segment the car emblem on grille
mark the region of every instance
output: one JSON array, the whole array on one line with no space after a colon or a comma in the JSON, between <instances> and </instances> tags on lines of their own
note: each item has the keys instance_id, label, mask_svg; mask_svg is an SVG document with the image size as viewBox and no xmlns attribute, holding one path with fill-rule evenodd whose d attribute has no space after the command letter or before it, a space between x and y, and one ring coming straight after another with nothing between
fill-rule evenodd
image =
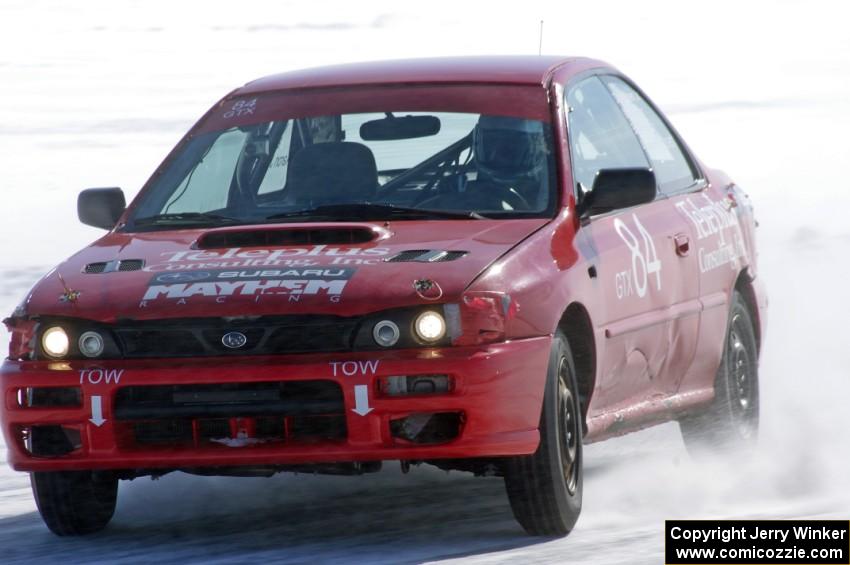
<instances>
[{"instance_id":1,"label":"car emblem on grille","mask_svg":"<svg viewBox=\"0 0 850 565\"><path fill-rule=\"evenodd\" d=\"M221 340L222 344L226 347L232 349L238 349L246 345L247 341L247 337L243 333L239 332L230 332L223 335Z\"/></svg>"}]
</instances>

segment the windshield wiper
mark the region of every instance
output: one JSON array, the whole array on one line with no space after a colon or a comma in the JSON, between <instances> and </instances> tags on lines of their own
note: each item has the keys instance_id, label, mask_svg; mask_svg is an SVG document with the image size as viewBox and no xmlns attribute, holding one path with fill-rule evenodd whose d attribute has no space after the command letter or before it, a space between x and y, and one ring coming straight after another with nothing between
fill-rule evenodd
<instances>
[{"instance_id":1,"label":"windshield wiper","mask_svg":"<svg viewBox=\"0 0 850 565\"><path fill-rule=\"evenodd\" d=\"M313 218L334 221L357 220L417 219L488 219L475 211L453 211L413 208L382 204L362 203L350 203L348 204L335 204L318 206L314 208L276 214L266 217L266 220Z\"/></svg>"},{"instance_id":2,"label":"windshield wiper","mask_svg":"<svg viewBox=\"0 0 850 565\"><path fill-rule=\"evenodd\" d=\"M211 225L224 224L245 223L245 221L239 219L212 213L185 212L183 213L174 213L162 214L134 219L131 223L135 226L176 225Z\"/></svg>"}]
</instances>

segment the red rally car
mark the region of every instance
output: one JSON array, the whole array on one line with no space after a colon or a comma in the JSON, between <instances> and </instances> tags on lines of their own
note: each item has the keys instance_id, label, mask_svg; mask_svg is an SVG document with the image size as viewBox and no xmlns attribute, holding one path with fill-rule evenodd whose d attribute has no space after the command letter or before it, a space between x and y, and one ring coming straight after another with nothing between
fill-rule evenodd
<instances>
[{"instance_id":1,"label":"red rally car","mask_svg":"<svg viewBox=\"0 0 850 565\"><path fill-rule=\"evenodd\" d=\"M289 471L359 474L375 471L387 460L503 476L516 519L532 535L567 535L579 516L582 497L582 444L678 419L687 445L752 445L759 425L758 353L764 333L766 298L757 275L753 213L748 198L724 173L703 166L651 101L625 76L605 63L584 58L488 57L381 62L292 72L247 83L214 105L177 145L128 207L118 188L88 189L78 196L79 219L109 232L44 276L5 323L11 332L10 352L2 367L2 427L12 468L31 473L34 496L47 526L58 535L81 535L105 528L115 509L118 480L179 470L190 473L257 476Z\"/></svg>"}]
</instances>

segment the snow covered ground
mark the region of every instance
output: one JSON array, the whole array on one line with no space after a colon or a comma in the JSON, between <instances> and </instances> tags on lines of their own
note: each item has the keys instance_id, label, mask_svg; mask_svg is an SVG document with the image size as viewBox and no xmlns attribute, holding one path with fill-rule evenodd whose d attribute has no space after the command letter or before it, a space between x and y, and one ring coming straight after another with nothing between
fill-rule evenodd
<instances>
[{"instance_id":1,"label":"snow covered ground","mask_svg":"<svg viewBox=\"0 0 850 565\"><path fill-rule=\"evenodd\" d=\"M850 352L846 340L850 190L844 167L850 157L850 38L845 29L850 7L841 1L701 2L527 2L497 9L493 3L429 2L427 12L397 2L315 3L273 1L229 2L100 1L83 3L0 0L0 314L9 313L40 274L99 234L75 221L77 190L91 186L121 186L131 196L183 132L215 100L236 85L263 74L318 64L408 56L537 52L539 19L545 19L543 52L588 55L608 60L630 74L665 110L704 162L725 168L753 196L760 227L761 272L770 291L769 331L762 359L763 429L758 458L746 465L700 465L687 456L674 423L588 448L584 511L575 532L564 541L526 538L513 520L500 481L420 468L403 477L394 465L378 475L355 478L280 476L270 479L197 478L177 474L122 483L118 511L108 531L88 539L66 540L51 536L35 513L27 478L0 465L0 561L133 562L415 562L454 559L472 562L660 563L664 518L755 517L848 517L850 513L850 418Z\"/></svg>"}]
</instances>

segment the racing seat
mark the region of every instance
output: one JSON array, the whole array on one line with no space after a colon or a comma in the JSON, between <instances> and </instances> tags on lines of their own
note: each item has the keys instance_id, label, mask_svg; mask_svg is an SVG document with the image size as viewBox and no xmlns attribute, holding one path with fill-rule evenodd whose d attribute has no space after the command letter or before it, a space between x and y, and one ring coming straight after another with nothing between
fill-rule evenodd
<instances>
[{"instance_id":1,"label":"racing seat","mask_svg":"<svg viewBox=\"0 0 850 565\"><path fill-rule=\"evenodd\" d=\"M356 202L367 202L375 198L378 186L378 177L376 163L372 151L364 144L352 142L325 142L307 146L293 155L287 173L287 190L297 204L312 207L330 204L340 204Z\"/></svg>"}]
</instances>

